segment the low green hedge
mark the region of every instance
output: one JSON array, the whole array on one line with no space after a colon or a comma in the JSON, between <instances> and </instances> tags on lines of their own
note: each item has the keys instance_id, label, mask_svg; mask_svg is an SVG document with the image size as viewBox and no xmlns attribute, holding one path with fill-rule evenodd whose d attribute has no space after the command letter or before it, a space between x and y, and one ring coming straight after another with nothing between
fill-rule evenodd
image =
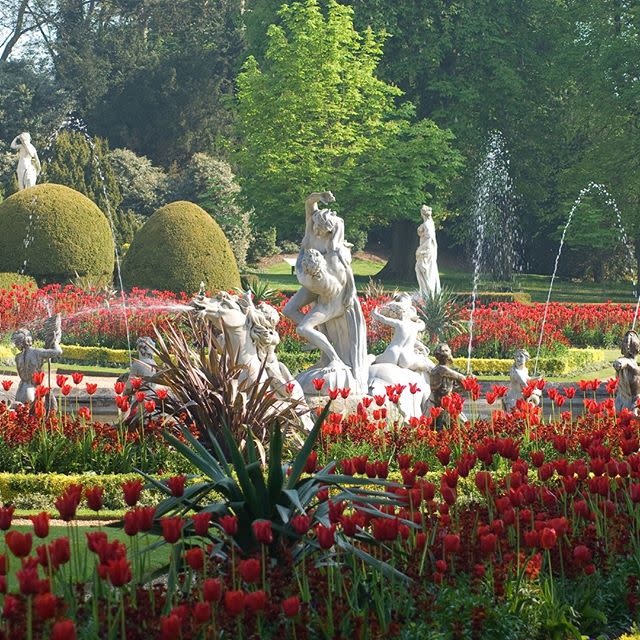
<instances>
[{"instance_id":1,"label":"low green hedge","mask_svg":"<svg viewBox=\"0 0 640 640\"><path fill-rule=\"evenodd\" d=\"M85 487L100 486L104 488L103 504L105 509L117 510L126 508L121 487L122 482L142 477L137 473L100 475L93 473L79 474L75 475L52 473L31 474L27 473L0 473L0 501L4 504L12 504L19 509L39 509L55 511L54 501L70 484L81 484ZM157 489L146 489L142 492L141 504L155 504L160 501L161 495Z\"/></svg>"},{"instance_id":2,"label":"low green hedge","mask_svg":"<svg viewBox=\"0 0 640 640\"><path fill-rule=\"evenodd\" d=\"M538 369L548 376L562 376L604 361L605 350L589 348L570 348L563 355L540 357ZM81 364L125 366L129 364L128 350L103 347L90 347L75 345L63 345L63 355L60 361ZM474 375L508 375L513 363L513 359L472 358L471 363ZM314 365L318 358L317 353L307 352L291 352L281 351L277 354L281 362L287 366L294 375ZM11 347L0 345L0 361L9 364L13 363L14 351ZM463 357L454 358L454 367L466 371L467 359Z\"/></svg>"},{"instance_id":3,"label":"low green hedge","mask_svg":"<svg viewBox=\"0 0 640 640\"><path fill-rule=\"evenodd\" d=\"M525 304L530 304L532 300L531 294L524 292L479 292L476 300L477 304L488 304L492 302L517 302ZM471 297L472 293L463 293L459 295Z\"/></svg>"},{"instance_id":4,"label":"low green hedge","mask_svg":"<svg viewBox=\"0 0 640 640\"><path fill-rule=\"evenodd\" d=\"M542 372L547 376L561 376L605 360L605 351L591 348L583 349L568 349L567 354L539 358L538 371ZM510 359L471 358L471 368L474 375L508 375L514 360ZM454 367L466 371L467 363L467 358L454 358Z\"/></svg>"}]
</instances>

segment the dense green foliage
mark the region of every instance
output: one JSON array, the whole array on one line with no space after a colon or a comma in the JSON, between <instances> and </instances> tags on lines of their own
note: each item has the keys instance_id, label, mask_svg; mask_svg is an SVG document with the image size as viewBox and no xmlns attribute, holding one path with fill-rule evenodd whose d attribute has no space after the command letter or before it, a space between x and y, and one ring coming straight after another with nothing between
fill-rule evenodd
<instances>
[{"instance_id":1,"label":"dense green foliage","mask_svg":"<svg viewBox=\"0 0 640 640\"><path fill-rule=\"evenodd\" d=\"M59 282L66 283L76 275L91 275L99 279L111 281L114 265L114 246L108 221L98 207L84 195L65 186L54 184L42 184L16 193L0 204L0 271L23 271L41 282ZM24 241L29 238L26 248Z\"/></svg>"},{"instance_id":2,"label":"dense green foliage","mask_svg":"<svg viewBox=\"0 0 640 640\"><path fill-rule=\"evenodd\" d=\"M395 100L402 94L396 87L377 78L375 72L382 54L383 37L367 30L360 34L353 28L351 10L331 0L325 14L317 1L284 5L279 14L282 25L269 27L265 60L261 63L250 56L238 79L239 128L245 144L237 157L242 170L244 195L252 202L260 203L258 217L262 225L273 225L286 237L297 237L297 230L290 225L293 219L300 228L302 204L309 191L331 187L350 222L351 230L417 213L428 192L433 196L454 174L459 164L457 155L450 147L451 136L429 121L413 122L411 106L397 106Z\"/></svg>"},{"instance_id":3,"label":"dense green foliage","mask_svg":"<svg viewBox=\"0 0 640 640\"><path fill-rule=\"evenodd\" d=\"M123 261L123 277L126 286L175 291L197 292L201 281L205 282L208 289L214 291L231 289L240 285L240 279L236 262L228 241L218 224L199 205L179 200L157 210L137 233Z\"/></svg>"},{"instance_id":4,"label":"dense green foliage","mask_svg":"<svg viewBox=\"0 0 640 640\"><path fill-rule=\"evenodd\" d=\"M629 239L640 259L638 92L639 1L635 0L527 0L497 3L490 0L352 0L291 3L283 8L281 0L152 0L84 2L9 0L0 21L5 39L0 47L0 174L4 196L14 191L13 158L5 145L21 130L30 129L38 149L43 151L63 112L73 108L85 119L91 132L109 139L109 146L130 149L162 168L124 158L130 165L118 181L123 200L120 210L144 216L171 199L186 198L207 206L206 192L182 194L178 188L194 153L201 152L224 161L240 150L235 167L258 240L251 249L253 257L274 247L267 229L278 226L279 240L299 240L302 200L310 189L334 190L352 242L362 243L364 232L393 250L389 276L411 276L409 266L396 259L401 247L407 257L415 240L416 203L434 203L442 248L468 247L476 232L470 216L475 172L491 130L500 130L510 153L516 212L524 240L522 263L536 273L550 273L566 216L579 191L592 181L603 183L618 203ZM625 271L624 250L606 199L594 194L577 210L560 266L560 274L598 279ZM229 236L241 263L232 228L210 210Z\"/></svg>"}]
</instances>

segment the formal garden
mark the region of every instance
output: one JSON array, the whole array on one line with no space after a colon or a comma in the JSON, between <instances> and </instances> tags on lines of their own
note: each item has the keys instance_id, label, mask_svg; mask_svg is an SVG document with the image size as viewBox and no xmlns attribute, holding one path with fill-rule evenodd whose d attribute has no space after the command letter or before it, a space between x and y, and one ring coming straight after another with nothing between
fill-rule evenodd
<instances>
[{"instance_id":1,"label":"formal garden","mask_svg":"<svg viewBox=\"0 0 640 640\"><path fill-rule=\"evenodd\" d=\"M387 639L639 640L640 628L640 261L638 78L640 12L636 2L538 0L514 3L281 0L0 0L0 639L61 640Z\"/></svg>"}]
</instances>

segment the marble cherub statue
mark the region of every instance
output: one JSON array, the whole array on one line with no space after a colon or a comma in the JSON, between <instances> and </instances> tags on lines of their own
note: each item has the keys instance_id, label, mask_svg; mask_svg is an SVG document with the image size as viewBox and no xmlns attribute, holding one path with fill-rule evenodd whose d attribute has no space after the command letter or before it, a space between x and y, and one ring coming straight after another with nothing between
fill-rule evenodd
<instances>
[{"instance_id":1,"label":"marble cherub statue","mask_svg":"<svg viewBox=\"0 0 640 640\"><path fill-rule=\"evenodd\" d=\"M509 412L514 409L518 400L523 398L523 390L531 381L539 379L530 376L527 365L530 355L526 349L518 349L514 354L514 362L510 370L510 384L509 389L503 401L505 410ZM535 388L527 400L530 404L539 405L542 395L542 391Z\"/></svg>"},{"instance_id":2,"label":"marble cherub statue","mask_svg":"<svg viewBox=\"0 0 640 640\"><path fill-rule=\"evenodd\" d=\"M331 192L311 193L305 201L306 227L296 265L296 271L301 287L284 308L283 314L294 322L298 334L321 352L321 361L309 370L299 375L298 379L306 392L313 392L312 378L324 377L330 387L344 386L355 387L355 391L367 390L368 364L366 349L366 327L358 299L351 264L350 245L345 242L344 221L333 211L327 208L320 209L317 203L330 204L336 200ZM302 309L306 307L311 307L305 314Z\"/></svg>"},{"instance_id":3,"label":"marble cherub statue","mask_svg":"<svg viewBox=\"0 0 640 640\"><path fill-rule=\"evenodd\" d=\"M640 367L637 362L636 358L640 352L640 338L636 331L631 330L626 333L623 338L621 344L622 357L614 361L613 365L618 377L618 384L616 389L615 406L616 411L619 412L625 408L634 412L637 416L639 412L638 403L640 399Z\"/></svg>"},{"instance_id":4,"label":"marble cherub statue","mask_svg":"<svg viewBox=\"0 0 640 640\"><path fill-rule=\"evenodd\" d=\"M61 322L60 315L56 314L47 320L45 324L45 348L34 347L32 334L28 329L22 328L15 331L11 337L13 343L19 351L15 358L16 366L20 381L16 393L15 401L22 404L33 403L36 397L36 386L33 379L35 374L41 372L44 363L52 358L62 355L63 351L60 345L61 337ZM49 408L55 408L55 397L49 392Z\"/></svg>"},{"instance_id":5,"label":"marble cherub statue","mask_svg":"<svg viewBox=\"0 0 640 640\"><path fill-rule=\"evenodd\" d=\"M19 191L35 185L39 174L41 171L41 166L36 149L31 142L30 133L24 132L14 138L11 144L11 149L18 151L18 162L16 172Z\"/></svg>"},{"instance_id":6,"label":"marble cherub statue","mask_svg":"<svg viewBox=\"0 0 640 640\"><path fill-rule=\"evenodd\" d=\"M423 347L418 335L426 328L424 322L420 319L409 295L405 293L400 293L392 300L372 311L371 315L378 321L394 329L393 337L384 352L375 358L374 364L394 364L402 368L422 373L430 371L434 366L433 362L424 353L424 349L416 348L419 342Z\"/></svg>"},{"instance_id":7,"label":"marble cherub statue","mask_svg":"<svg viewBox=\"0 0 640 640\"><path fill-rule=\"evenodd\" d=\"M423 297L430 297L440 292L441 286L437 263L437 258L438 248L437 244L435 226L432 215L432 209L424 204L421 209L421 214L423 222L418 228L417 232L420 239L420 243L416 251L416 261L415 270L420 292Z\"/></svg>"}]
</instances>

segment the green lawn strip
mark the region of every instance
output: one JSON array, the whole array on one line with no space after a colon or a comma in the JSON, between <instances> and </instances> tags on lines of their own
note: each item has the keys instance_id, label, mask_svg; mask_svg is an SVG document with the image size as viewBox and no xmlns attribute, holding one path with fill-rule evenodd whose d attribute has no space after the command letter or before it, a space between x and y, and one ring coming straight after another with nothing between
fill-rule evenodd
<instances>
[{"instance_id":1,"label":"green lawn strip","mask_svg":"<svg viewBox=\"0 0 640 640\"><path fill-rule=\"evenodd\" d=\"M65 571L70 572L71 581L86 581L91 577L95 565L96 557L87 547L86 534L95 531L104 531L107 535L109 540L117 540L126 545L129 551L129 559L133 561L131 539L121 528L108 526L92 527L78 526L77 531L70 535L70 527L64 526L50 526L48 538L40 539L33 536L33 549L42 544L50 542L54 539L62 536L69 537L72 561L65 567ZM167 563L169 552L169 546L164 546L149 552L144 562L149 572L161 567ZM162 538L152 534L141 534L138 536L140 549L143 549ZM14 570L7 572L9 591L16 590L18 586ZM15 525L10 529L33 534L33 527L29 525ZM18 562L13 556L11 559L12 565Z\"/></svg>"},{"instance_id":2,"label":"green lawn strip","mask_svg":"<svg viewBox=\"0 0 640 640\"><path fill-rule=\"evenodd\" d=\"M576 302L580 303L601 302L632 302L636 299L632 292L632 284L625 282L609 282L601 283L568 281L556 278L550 300L557 302ZM529 274L517 274L512 282L481 280L479 288L480 293L494 291L520 291L530 294L533 302L546 302L551 275ZM283 261L260 271L251 272L270 284L270 286L287 291L297 290L300 286L295 275L291 275L290 266ZM468 294L472 287L472 273L456 269L444 268L440 270L442 284L462 294ZM377 280L376 275L383 267L384 263L354 259L353 264L356 283L360 290L368 283L370 278ZM401 282L384 280L386 290L412 291L417 288L416 282Z\"/></svg>"}]
</instances>

